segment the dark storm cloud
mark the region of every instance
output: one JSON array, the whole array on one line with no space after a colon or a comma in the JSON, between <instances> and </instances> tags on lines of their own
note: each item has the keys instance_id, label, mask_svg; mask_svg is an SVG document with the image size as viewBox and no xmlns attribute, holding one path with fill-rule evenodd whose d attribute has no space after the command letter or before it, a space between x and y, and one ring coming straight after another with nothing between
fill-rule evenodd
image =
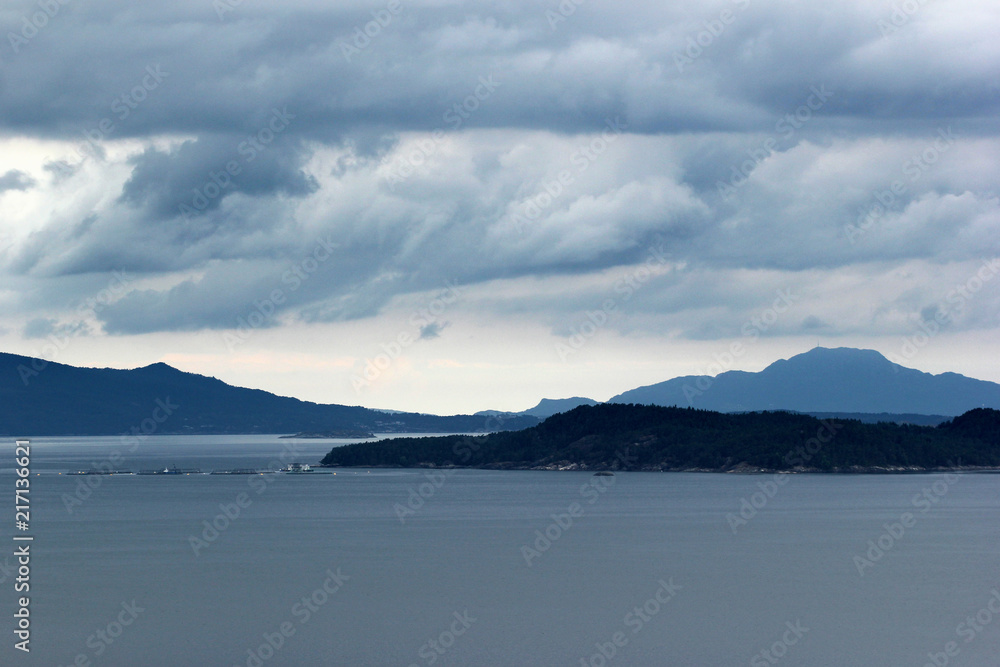
<instances>
[{"instance_id":1,"label":"dark storm cloud","mask_svg":"<svg viewBox=\"0 0 1000 667\"><path fill-rule=\"evenodd\" d=\"M0 100L7 128L50 135L91 130L105 116L115 123L114 136L177 132L198 134L250 130L255 113L275 105L292 104L303 116L295 134L335 140L363 128L428 130L440 125L444 109L467 96L479 77L493 74L506 85L505 93L467 122L469 127L510 126L574 131L599 127L608 116L627 114L637 132L751 128L794 105L809 86L825 82L843 92L834 104L838 114L860 118L940 116L979 118L997 110L1000 94L991 81L991 69L971 62L961 51L913 49L914 44L940 42L919 15L897 35L883 37L876 24L883 8L846 4L834 9L820 3L717 3L680 11L649 2L621 6L589 2L558 23L546 16L558 3L464 3L460 8L447 4L410 2L370 39L357 37L384 3L316 6L310 3L241 5L220 20L208 2L137 6L114 2L76 8L69 5L16 54L9 53ZM24 1L8 12L1 32L18 32L21 15L35 6ZM156 89L138 93L152 65L168 74ZM978 62L996 57L996 47L986 45ZM732 20L722 25L720 12L729 10ZM715 23L720 34L702 34Z\"/></svg>"},{"instance_id":2,"label":"dark storm cloud","mask_svg":"<svg viewBox=\"0 0 1000 667\"><path fill-rule=\"evenodd\" d=\"M773 296L782 276L734 287L726 282L744 270L796 273L915 259L960 262L1000 251L997 238L995 131L1000 92L994 80L1000 49L991 33L997 17L971 4L944 11L929 5L887 31L892 8L878 3L754 2L739 0L684 6L649 1L628 4L559 3L405 2L389 14L386 3L241 3L221 14L206 0L135 4L116 0L89 5L69 4L24 43L6 44L0 79L0 128L15 136L64 139L76 145L75 155L48 157L43 167L61 197L86 190L77 207L62 206L7 254L9 272L55 278L123 269L149 275L176 274L169 285L133 291L98 314L110 333L229 328L280 289L266 326L296 318L312 323L374 316L398 295L440 289L449 279L472 285L503 279L581 277L642 261L656 243L687 266L685 277L660 277L634 301L650 313L678 313L702 307L731 315L728 325L705 322L682 327L691 338L715 335ZM962 138L914 173L907 169L944 128ZM0 34L17 33L36 5L18 1L0 18ZM587 305L591 290L568 290L568 295L539 306L559 315ZM293 286L285 277L314 255L317 239L329 239L326 259ZM814 330L832 318L806 312L784 327ZM110 147L126 137L144 142L124 159ZM881 212L869 214L898 179L903 185ZM96 192L95 180L114 172L113 192ZM29 175L11 170L2 179L30 188Z\"/></svg>"},{"instance_id":3,"label":"dark storm cloud","mask_svg":"<svg viewBox=\"0 0 1000 667\"><path fill-rule=\"evenodd\" d=\"M203 136L193 141L187 141L170 153L151 148L132 160L134 168L122 191L121 200L135 207L143 207L152 218L168 218L199 215L217 208L226 197L236 193L259 196L281 193L292 197L308 195L317 189L316 181L301 170L304 150L295 141L283 142L280 137L266 144L257 139L258 132L265 132L265 138L274 135L266 122L262 130L250 135ZM282 119L273 126L284 128L295 119L284 120L281 114L288 115L287 111L275 110L270 117Z\"/></svg>"}]
</instances>

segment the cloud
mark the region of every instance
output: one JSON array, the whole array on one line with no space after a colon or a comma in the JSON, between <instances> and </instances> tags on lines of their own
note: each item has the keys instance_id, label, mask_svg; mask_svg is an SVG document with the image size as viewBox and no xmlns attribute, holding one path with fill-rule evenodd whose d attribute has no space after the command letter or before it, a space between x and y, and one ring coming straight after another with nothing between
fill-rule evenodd
<instances>
[{"instance_id":1,"label":"cloud","mask_svg":"<svg viewBox=\"0 0 1000 667\"><path fill-rule=\"evenodd\" d=\"M442 331L451 324L447 321L443 322L432 322L422 326L420 329L418 339L421 340L429 340L439 338Z\"/></svg>"},{"instance_id":2,"label":"cloud","mask_svg":"<svg viewBox=\"0 0 1000 667\"><path fill-rule=\"evenodd\" d=\"M891 119L990 118L999 105L992 78L1000 47L991 38L998 21L997 10L966 2L947 8L925 6L898 32L884 37L877 26L892 10L860 1L843 3L835 14L819 2L732 3L734 18L719 35L704 35L706 22L718 21L719 6L707 3L684 10L639 1L623 13L618 6L587 3L553 30L542 7L534 3L466 3L460 8L431 0L411 3L349 60L342 49L371 18L368 7L348 4L319 10L309 1L285 3L280 12L244 4L221 20L201 3L153 4L139 11L111 2L90 12L61 15L7 64L8 84L0 93L7 130L48 135L78 136L108 118L114 125L113 138L173 134L204 135L254 131L254 120L271 107L290 104L300 116L297 135L327 142L369 132L427 131L444 125L443 112L470 95L481 76L494 75L503 86L462 125L578 132L598 130L610 115L628 116L636 133L761 130L775 117L795 109L810 86L825 83L839 92L827 114L875 128ZM159 66L169 76L125 117L115 104L141 84L149 66ZM91 69L85 77L74 78L73 57L86 44ZM679 70L676 57L688 53L698 37L704 42L689 66ZM0 28L17 33L21 16L9 11ZM948 47L957 42L973 45L968 50Z\"/></svg>"},{"instance_id":3,"label":"cloud","mask_svg":"<svg viewBox=\"0 0 1000 667\"><path fill-rule=\"evenodd\" d=\"M22 191L26 191L32 188L37 184L36 180L26 173L20 170L12 169L0 176L0 193L10 190Z\"/></svg>"},{"instance_id":4,"label":"cloud","mask_svg":"<svg viewBox=\"0 0 1000 667\"><path fill-rule=\"evenodd\" d=\"M61 323L55 319L49 318L35 318L28 321L23 328L22 335L28 339L38 339L52 337L63 337L84 335L88 335L92 332L84 322L66 323Z\"/></svg>"},{"instance_id":5,"label":"cloud","mask_svg":"<svg viewBox=\"0 0 1000 667\"><path fill-rule=\"evenodd\" d=\"M316 181L301 170L303 158L301 147L282 143L279 137L265 144L252 135L245 136L202 136L197 141L187 141L168 153L151 147L132 159L133 170L122 191L121 201L135 207L143 207L149 216L162 219L199 216L217 209L225 198L240 193L254 198L278 193L293 197L306 196L318 188ZM266 137L276 136L265 123Z\"/></svg>"},{"instance_id":6,"label":"cloud","mask_svg":"<svg viewBox=\"0 0 1000 667\"><path fill-rule=\"evenodd\" d=\"M974 3L924 7L888 36L878 27L891 11L859 0L830 9L820 2L698 4L684 9L647 1L621 7L588 2L554 25L537 3L412 2L363 45L354 30L372 20L369 7L354 2L320 9L302 0L267 8L244 3L220 19L201 2L149 3L138 8L115 2L59 16L5 63L0 128L33 147L4 168L0 189L23 190L25 205L2 210L3 271L26 288L11 297L26 318L51 317L42 303L112 270L128 270L143 279L96 316L111 335L232 328L272 299L263 328L378 318L409 296L434 292L451 279L470 287L470 309L532 318L561 335L604 298L622 299L609 326L621 332L702 339L734 335L789 285L797 285L811 304L765 334L903 332L921 312L948 295L935 286L1000 253L1000 141L996 137L999 9ZM655 246L672 262L625 301L614 286L645 263ZM954 327L991 326L984 291ZM721 32L703 34L722 6L734 13ZM3 33L20 29L17 11L0 18ZM850 307L844 285L874 304ZM892 273L901 265L913 272L905 290ZM153 87L145 83L151 67L166 74ZM76 60L86 45L89 68L81 73Z\"/></svg>"},{"instance_id":7,"label":"cloud","mask_svg":"<svg viewBox=\"0 0 1000 667\"><path fill-rule=\"evenodd\" d=\"M56 320L47 318L36 318L29 321L25 326L23 330L23 335L27 338L37 339L46 337L54 333L56 328Z\"/></svg>"}]
</instances>

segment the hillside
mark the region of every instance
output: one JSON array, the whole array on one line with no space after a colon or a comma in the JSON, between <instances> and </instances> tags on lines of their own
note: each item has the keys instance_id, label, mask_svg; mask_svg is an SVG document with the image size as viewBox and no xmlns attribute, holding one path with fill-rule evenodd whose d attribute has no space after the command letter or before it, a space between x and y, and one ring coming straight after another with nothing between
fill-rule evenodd
<instances>
[{"instance_id":1,"label":"hillside","mask_svg":"<svg viewBox=\"0 0 1000 667\"><path fill-rule=\"evenodd\" d=\"M856 420L821 420L805 415L780 412L729 414L686 408L613 404L604 404L559 414L523 431L498 433L480 437L454 436L415 439L392 439L333 448L321 462L329 466L391 466L395 467L450 466L515 469L654 470L672 471L695 470L807 470L830 471L923 470L962 466L1000 467L1000 410L976 409L937 427L890 424L866 424Z\"/></svg>"},{"instance_id":2,"label":"hillside","mask_svg":"<svg viewBox=\"0 0 1000 667\"><path fill-rule=\"evenodd\" d=\"M409 413L387 413L361 407L314 403L276 395L260 390L235 387L214 378L184 372L161 363L131 370L80 368L0 352L0 434L15 437L59 435L117 435L155 423L155 433L204 434L226 434L320 432L341 430L385 432L427 432L448 433L485 431L486 419L473 416L439 416ZM538 423L531 416L489 421L490 428L522 428Z\"/></svg>"}]
</instances>

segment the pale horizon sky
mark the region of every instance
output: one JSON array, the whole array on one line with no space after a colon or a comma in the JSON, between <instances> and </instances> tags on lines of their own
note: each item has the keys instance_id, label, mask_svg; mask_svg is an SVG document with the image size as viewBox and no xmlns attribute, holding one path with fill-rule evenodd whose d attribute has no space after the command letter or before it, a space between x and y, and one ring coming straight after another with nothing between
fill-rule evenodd
<instances>
[{"instance_id":1,"label":"pale horizon sky","mask_svg":"<svg viewBox=\"0 0 1000 667\"><path fill-rule=\"evenodd\" d=\"M817 346L873 348L903 366L1000 382L1000 41L1000 6L971 0L918 5L908 14L891 2L735 1L684 3L449 2L445 0L131 3L61 4L47 17L35 2L16 0L0 16L0 350L81 366L139 367L159 361L229 382L313 401L442 414L530 408L544 397L588 396L597 400L680 375L758 369ZM723 357L738 342L742 355Z\"/></svg>"}]
</instances>

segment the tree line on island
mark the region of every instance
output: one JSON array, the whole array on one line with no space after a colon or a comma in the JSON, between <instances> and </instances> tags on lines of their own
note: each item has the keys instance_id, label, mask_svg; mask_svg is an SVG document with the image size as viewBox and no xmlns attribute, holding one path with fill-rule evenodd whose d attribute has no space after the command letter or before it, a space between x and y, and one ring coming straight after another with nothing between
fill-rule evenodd
<instances>
[{"instance_id":1,"label":"tree line on island","mask_svg":"<svg viewBox=\"0 0 1000 667\"><path fill-rule=\"evenodd\" d=\"M554 469L664 471L839 471L920 470L1000 467L1000 410L977 408L935 427L883 422L872 424L850 419L822 419L791 412L722 413L699 409L628 404L584 406L551 417L531 428L476 436L453 435L422 438L394 438L333 448L322 460L322 465L354 467L470 467L496 469Z\"/></svg>"}]
</instances>

